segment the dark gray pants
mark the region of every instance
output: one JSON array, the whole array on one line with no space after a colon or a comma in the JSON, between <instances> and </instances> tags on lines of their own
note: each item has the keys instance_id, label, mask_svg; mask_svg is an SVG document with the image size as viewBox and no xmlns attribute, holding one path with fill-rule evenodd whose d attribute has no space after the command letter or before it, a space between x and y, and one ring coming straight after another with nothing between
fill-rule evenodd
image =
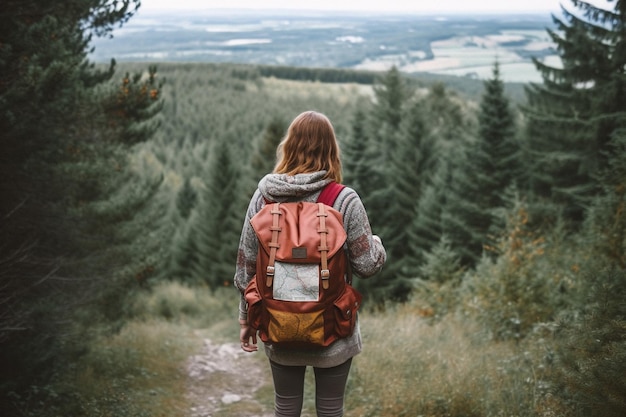
<instances>
[{"instance_id":1,"label":"dark gray pants","mask_svg":"<svg viewBox=\"0 0 626 417\"><path fill-rule=\"evenodd\" d=\"M303 403L304 383L306 366L286 366L270 361L274 383L275 395L275 417L300 417ZM342 417L345 390L352 359L349 360L338 366L330 368L314 368L316 387L316 409L318 417Z\"/></svg>"}]
</instances>

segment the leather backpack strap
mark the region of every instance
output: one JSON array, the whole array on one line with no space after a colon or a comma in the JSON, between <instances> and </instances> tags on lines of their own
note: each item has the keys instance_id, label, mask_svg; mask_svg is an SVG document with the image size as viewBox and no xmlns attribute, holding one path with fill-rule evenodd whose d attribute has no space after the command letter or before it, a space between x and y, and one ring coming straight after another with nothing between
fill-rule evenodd
<instances>
[{"instance_id":1,"label":"leather backpack strap","mask_svg":"<svg viewBox=\"0 0 626 417\"><path fill-rule=\"evenodd\" d=\"M278 233L282 230L279 226L280 217L281 213L280 208L280 203L274 203L271 210L272 218L272 225L269 229L272 231L272 235L271 240L268 246L270 247L270 253L268 263L266 270L266 286L271 287L273 283L273 279L275 274L275 262L276 254L277 250L280 246L278 242Z\"/></svg>"},{"instance_id":2,"label":"leather backpack strap","mask_svg":"<svg viewBox=\"0 0 626 417\"><path fill-rule=\"evenodd\" d=\"M332 207L334 204L339 194L346 186L333 181L326 185L320 194L317 200L319 209L318 214L320 221L319 234L320 232L320 246L318 249L320 252L321 268L320 272L322 280L322 287L327 290L329 287L330 272L328 266L328 255L329 249L327 243L328 230L326 226L326 220L327 214L324 205Z\"/></svg>"},{"instance_id":3,"label":"leather backpack strap","mask_svg":"<svg viewBox=\"0 0 626 417\"><path fill-rule=\"evenodd\" d=\"M318 203L322 203L332 207L334 204L339 194L346 186L333 181L326 185L320 194L317 200ZM349 262L348 264L346 282L351 285L352 283L352 273L351 268ZM322 280L325 290L328 285L328 280ZM328 270L327 263L325 268L322 264L322 270L324 269ZM322 251L322 259L324 259L325 255Z\"/></svg>"},{"instance_id":4,"label":"leather backpack strap","mask_svg":"<svg viewBox=\"0 0 626 417\"><path fill-rule=\"evenodd\" d=\"M317 248L320 253L321 268L320 273L321 276L323 289L329 289L329 284L330 272L328 266L328 256L329 248L327 242L327 236L329 232L326 226L326 219L327 215L324 203L318 203L318 211L319 225L318 232L320 235L320 246Z\"/></svg>"},{"instance_id":5,"label":"leather backpack strap","mask_svg":"<svg viewBox=\"0 0 626 417\"><path fill-rule=\"evenodd\" d=\"M335 201L339 194L346 186L333 181L326 185L318 197L317 202L325 204L332 207Z\"/></svg>"}]
</instances>

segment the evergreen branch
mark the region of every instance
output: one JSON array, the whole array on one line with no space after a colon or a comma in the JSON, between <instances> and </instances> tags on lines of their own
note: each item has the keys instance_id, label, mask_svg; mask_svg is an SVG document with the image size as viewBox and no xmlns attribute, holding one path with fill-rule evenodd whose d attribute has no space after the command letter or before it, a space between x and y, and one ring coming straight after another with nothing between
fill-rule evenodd
<instances>
[{"instance_id":1,"label":"evergreen branch","mask_svg":"<svg viewBox=\"0 0 626 417\"><path fill-rule=\"evenodd\" d=\"M571 0L574 6L583 12L583 14L588 20L601 22L603 25L607 25L611 27L615 27L620 25L623 18L620 13L604 9L596 6L586 1L576 0Z\"/></svg>"}]
</instances>

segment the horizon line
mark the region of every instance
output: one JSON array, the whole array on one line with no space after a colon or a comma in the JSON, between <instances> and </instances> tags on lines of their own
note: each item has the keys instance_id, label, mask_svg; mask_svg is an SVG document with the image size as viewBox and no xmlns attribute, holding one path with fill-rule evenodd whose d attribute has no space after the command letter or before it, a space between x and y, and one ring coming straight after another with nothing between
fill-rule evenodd
<instances>
[{"instance_id":1,"label":"horizon line","mask_svg":"<svg viewBox=\"0 0 626 417\"><path fill-rule=\"evenodd\" d=\"M426 10L408 10L404 9L400 10L360 9L315 9L293 8L251 8L241 7L237 8L233 7L203 7L179 9L166 7L148 10L141 8L136 12L180 14L203 12L231 12L254 13L330 13L348 14L350 13L365 14L369 13L384 14L406 14L415 15L415 14L440 16L445 15L534 15L548 13L556 13L557 11L549 9L531 11L527 10L458 10L450 11Z\"/></svg>"}]
</instances>

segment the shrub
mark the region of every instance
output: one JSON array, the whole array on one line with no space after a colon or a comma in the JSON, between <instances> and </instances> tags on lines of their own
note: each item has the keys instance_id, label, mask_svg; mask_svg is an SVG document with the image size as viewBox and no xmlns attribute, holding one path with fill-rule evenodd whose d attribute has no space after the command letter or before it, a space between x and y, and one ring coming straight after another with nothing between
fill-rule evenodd
<instances>
[{"instance_id":1,"label":"shrub","mask_svg":"<svg viewBox=\"0 0 626 417\"><path fill-rule=\"evenodd\" d=\"M406 308L411 309L416 316L425 317L441 318L458 309L460 300L458 292L459 284L465 269L460 265L460 256L452 249L448 238L442 237L439 243L430 251L424 254L424 262L418 269L419 277L414 280L414 288Z\"/></svg>"},{"instance_id":2,"label":"shrub","mask_svg":"<svg viewBox=\"0 0 626 417\"><path fill-rule=\"evenodd\" d=\"M235 322L237 301L238 292L231 287L219 288L214 293L205 286L192 287L176 281L162 281L149 290L140 294L135 298L131 311L132 316L143 319L156 318L162 318L173 321L192 318L198 321L198 325L205 325L209 323L209 319L214 322L233 316L233 322Z\"/></svg>"},{"instance_id":3,"label":"shrub","mask_svg":"<svg viewBox=\"0 0 626 417\"><path fill-rule=\"evenodd\" d=\"M571 291L577 286L580 279L581 259L574 241L557 227L542 234L530 228L528 213L524 206L518 206L512 212L508 222L507 231L499 240L497 248L498 257L493 260L485 255L473 271L468 271L459 290L465 298L461 304L467 313L474 315L490 329L494 337L501 339L521 339L537 324L554 320L559 312L568 304Z\"/></svg>"},{"instance_id":4,"label":"shrub","mask_svg":"<svg viewBox=\"0 0 626 417\"><path fill-rule=\"evenodd\" d=\"M554 381L558 394L568 402L573 404L577 416L596 415L606 417L626 416L626 270L609 269L590 277L584 291L587 295L587 301L578 310L561 320L557 333L558 348L557 353L558 372L554 376Z\"/></svg>"}]
</instances>

